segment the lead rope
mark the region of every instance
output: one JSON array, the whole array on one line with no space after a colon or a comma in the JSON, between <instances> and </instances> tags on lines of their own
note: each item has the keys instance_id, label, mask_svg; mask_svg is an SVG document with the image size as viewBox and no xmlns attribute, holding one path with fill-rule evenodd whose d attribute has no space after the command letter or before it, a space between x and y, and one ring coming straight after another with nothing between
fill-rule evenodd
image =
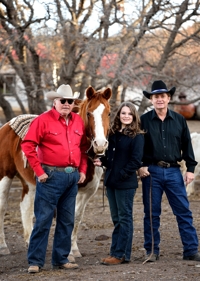
<instances>
[{"instance_id":1,"label":"lead rope","mask_svg":"<svg viewBox=\"0 0 200 281\"><path fill-rule=\"evenodd\" d=\"M103 207L103 211L105 211L105 201L104 196L106 195L106 191L104 183L105 173L105 168L102 166L98 167L103 169L103 175L102 179L103 183L102 195ZM95 160L96 155L93 157L92 157L88 155L88 157L93 163L94 158ZM88 154L89 149L90 151L91 145L90 148L85 152Z\"/></svg>"},{"instance_id":2,"label":"lead rope","mask_svg":"<svg viewBox=\"0 0 200 281\"><path fill-rule=\"evenodd\" d=\"M105 201L104 197L106 194L105 183L104 185L105 171L103 167L102 166L103 172L103 191L102 195L103 207L103 211L105 211Z\"/></svg>"},{"instance_id":3,"label":"lead rope","mask_svg":"<svg viewBox=\"0 0 200 281\"><path fill-rule=\"evenodd\" d=\"M149 206L150 216L150 223L151 231L152 241L151 254L149 256L143 263L144 264L149 260L150 260L152 256L154 253L154 237L153 228L152 213L152 178L150 173L150 187L149 198L150 208Z\"/></svg>"}]
</instances>

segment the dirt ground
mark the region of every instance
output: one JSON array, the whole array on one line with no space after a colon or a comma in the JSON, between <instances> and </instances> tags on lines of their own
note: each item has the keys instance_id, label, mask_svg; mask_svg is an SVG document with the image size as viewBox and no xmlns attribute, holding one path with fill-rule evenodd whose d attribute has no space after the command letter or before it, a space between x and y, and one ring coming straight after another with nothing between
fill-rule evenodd
<instances>
[{"instance_id":1,"label":"dirt ground","mask_svg":"<svg viewBox=\"0 0 200 281\"><path fill-rule=\"evenodd\" d=\"M130 263L124 264L117 266L106 266L100 264L100 259L108 255L111 241L111 235L113 228L110 216L108 202L105 196L105 208L103 208L102 186L100 186L98 191L87 205L84 217L79 230L79 235L78 244L83 256L82 258L77 258L76 261L79 265L78 269L69 271L55 270L51 270L51 256L52 240L55 223L53 223L51 231L46 259L46 264L40 273L36 275L28 274L27 271L28 266L26 256L27 250L24 243L19 206L21 191L19 183L15 181L12 186L9 199L9 203L5 218L5 229L6 241L12 254L5 256L0 256L0 281L17 280L45 280L52 281L56 280L97 281L123 281L127 280L148 281L166 281L179 280L195 281L200 280L200 262L186 261L182 261L182 246L179 235L176 222L165 196L163 198L161 222L160 233L161 231L160 260L154 263L143 263L145 252L143 246L143 210L141 189L141 185L137 191L134 202L134 233L132 259ZM197 182L197 192L190 199L190 207L193 213L195 227L200 238L200 218L199 213L200 207L200 183ZM196 131L200 133L200 121L188 121L189 127L191 132Z\"/></svg>"}]
</instances>

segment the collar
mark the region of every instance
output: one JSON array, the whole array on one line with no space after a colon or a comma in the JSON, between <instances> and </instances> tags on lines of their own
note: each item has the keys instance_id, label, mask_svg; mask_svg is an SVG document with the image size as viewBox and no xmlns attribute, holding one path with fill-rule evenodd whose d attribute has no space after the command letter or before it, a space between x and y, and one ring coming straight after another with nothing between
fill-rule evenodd
<instances>
[{"instance_id":1,"label":"collar","mask_svg":"<svg viewBox=\"0 0 200 281\"><path fill-rule=\"evenodd\" d=\"M174 119L173 113L169 108L167 111L166 118L169 118ZM158 118L158 116L154 108L152 111L151 120L155 119L153 118Z\"/></svg>"},{"instance_id":2,"label":"collar","mask_svg":"<svg viewBox=\"0 0 200 281\"><path fill-rule=\"evenodd\" d=\"M56 120L60 120L58 119L63 118L64 119L57 110L53 107L52 110L52 112ZM68 116L68 120L72 120L73 118L73 116L72 111Z\"/></svg>"}]
</instances>

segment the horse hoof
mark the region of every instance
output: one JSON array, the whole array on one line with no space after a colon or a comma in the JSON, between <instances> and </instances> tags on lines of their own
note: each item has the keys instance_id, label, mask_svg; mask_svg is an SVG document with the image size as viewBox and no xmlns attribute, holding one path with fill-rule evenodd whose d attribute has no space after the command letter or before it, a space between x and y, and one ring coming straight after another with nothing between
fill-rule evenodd
<instances>
[{"instance_id":1,"label":"horse hoof","mask_svg":"<svg viewBox=\"0 0 200 281\"><path fill-rule=\"evenodd\" d=\"M81 252L80 254L79 250L73 250L72 253L73 251L73 256L77 258L78 257L82 257Z\"/></svg>"},{"instance_id":2,"label":"horse hoof","mask_svg":"<svg viewBox=\"0 0 200 281\"><path fill-rule=\"evenodd\" d=\"M75 263L75 259L73 255L69 254L71 255L68 255L68 259L70 263Z\"/></svg>"},{"instance_id":3,"label":"horse hoof","mask_svg":"<svg viewBox=\"0 0 200 281\"><path fill-rule=\"evenodd\" d=\"M0 255L9 255L10 253L9 249L5 247L6 248L0 248Z\"/></svg>"}]
</instances>

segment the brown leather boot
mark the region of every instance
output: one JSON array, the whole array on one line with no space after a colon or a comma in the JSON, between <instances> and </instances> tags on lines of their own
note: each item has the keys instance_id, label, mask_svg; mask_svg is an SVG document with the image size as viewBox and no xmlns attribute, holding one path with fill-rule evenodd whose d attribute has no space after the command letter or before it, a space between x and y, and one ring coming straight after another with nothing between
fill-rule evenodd
<instances>
[{"instance_id":1,"label":"brown leather boot","mask_svg":"<svg viewBox=\"0 0 200 281\"><path fill-rule=\"evenodd\" d=\"M109 257L103 258L101 259L101 263L102 263L106 260L112 258L112 256L107 256Z\"/></svg>"},{"instance_id":2,"label":"brown leather boot","mask_svg":"<svg viewBox=\"0 0 200 281\"><path fill-rule=\"evenodd\" d=\"M104 262L103 260L102 264L107 265L117 265L121 264L125 261L124 256L122 259L114 258L116 257L112 257L104 259Z\"/></svg>"}]
</instances>

